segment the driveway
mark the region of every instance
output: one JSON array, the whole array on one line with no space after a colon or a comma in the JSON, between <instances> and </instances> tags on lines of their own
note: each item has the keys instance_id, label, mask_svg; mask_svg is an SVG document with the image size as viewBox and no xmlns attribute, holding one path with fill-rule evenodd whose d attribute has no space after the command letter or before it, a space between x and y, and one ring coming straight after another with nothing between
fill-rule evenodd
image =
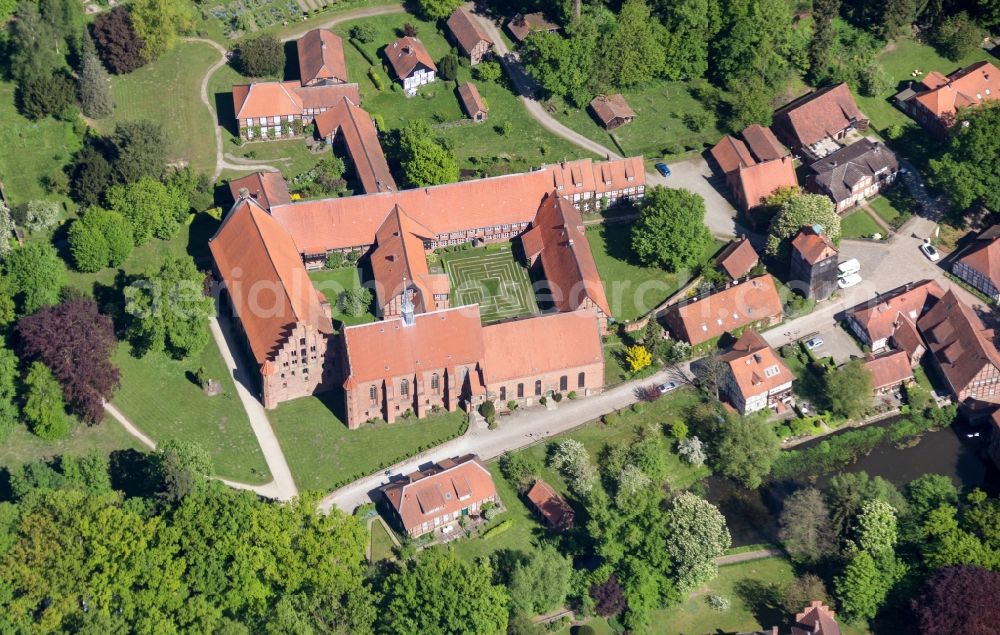
<instances>
[{"instance_id":1,"label":"driveway","mask_svg":"<svg viewBox=\"0 0 1000 635\"><path fill-rule=\"evenodd\" d=\"M680 161L668 163L672 176L664 177L657 172L646 172L647 185L661 185L672 188L689 190L698 194L704 199L706 208L705 222L714 236L722 238L730 238L739 233L746 233L746 230L738 230L736 220L736 210L717 188L725 188L724 178L714 174L704 158L699 156Z\"/></svg>"}]
</instances>

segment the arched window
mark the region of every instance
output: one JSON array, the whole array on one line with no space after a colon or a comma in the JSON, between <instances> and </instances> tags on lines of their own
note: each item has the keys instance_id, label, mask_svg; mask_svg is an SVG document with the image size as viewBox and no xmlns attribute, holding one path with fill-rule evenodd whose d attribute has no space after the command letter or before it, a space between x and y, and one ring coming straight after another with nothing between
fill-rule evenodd
<instances>
[{"instance_id":1,"label":"arched window","mask_svg":"<svg viewBox=\"0 0 1000 635\"><path fill-rule=\"evenodd\" d=\"M439 390L439 376L437 373L433 373L431 379L431 389L436 392Z\"/></svg>"},{"instance_id":2,"label":"arched window","mask_svg":"<svg viewBox=\"0 0 1000 635\"><path fill-rule=\"evenodd\" d=\"M541 380L536 380L535 383L535 394L536 396L540 396L542 392L542 384Z\"/></svg>"},{"instance_id":3,"label":"arched window","mask_svg":"<svg viewBox=\"0 0 1000 635\"><path fill-rule=\"evenodd\" d=\"M499 398L502 402L506 400L506 388L505 386L501 386L499 390Z\"/></svg>"},{"instance_id":4,"label":"arched window","mask_svg":"<svg viewBox=\"0 0 1000 635\"><path fill-rule=\"evenodd\" d=\"M402 379L400 385L400 396L409 396L409 384L408 379Z\"/></svg>"},{"instance_id":5,"label":"arched window","mask_svg":"<svg viewBox=\"0 0 1000 635\"><path fill-rule=\"evenodd\" d=\"M372 385L369 390L370 399L373 404L377 402L378 393L376 385Z\"/></svg>"}]
</instances>

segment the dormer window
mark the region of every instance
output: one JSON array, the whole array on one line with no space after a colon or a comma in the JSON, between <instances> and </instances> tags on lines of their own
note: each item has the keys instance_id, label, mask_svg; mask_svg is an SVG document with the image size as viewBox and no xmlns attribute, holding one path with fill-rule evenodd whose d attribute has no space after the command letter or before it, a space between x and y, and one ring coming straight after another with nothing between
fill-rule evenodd
<instances>
[{"instance_id":1,"label":"dormer window","mask_svg":"<svg viewBox=\"0 0 1000 635\"><path fill-rule=\"evenodd\" d=\"M764 370L765 376L769 378L775 376L779 374L779 369L777 365L773 365L768 367Z\"/></svg>"}]
</instances>

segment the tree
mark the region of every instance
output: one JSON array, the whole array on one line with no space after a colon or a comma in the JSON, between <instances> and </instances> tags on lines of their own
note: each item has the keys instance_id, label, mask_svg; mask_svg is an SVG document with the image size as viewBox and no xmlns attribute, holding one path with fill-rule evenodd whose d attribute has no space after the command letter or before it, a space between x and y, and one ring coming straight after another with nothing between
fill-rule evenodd
<instances>
[{"instance_id":1,"label":"tree","mask_svg":"<svg viewBox=\"0 0 1000 635\"><path fill-rule=\"evenodd\" d=\"M640 216L632 230L632 247L640 261L647 266L661 266L673 273L693 266L701 260L707 247L711 242L711 234L704 224L705 206L702 197L686 190L656 186L647 191L642 203Z\"/></svg>"},{"instance_id":2,"label":"tree","mask_svg":"<svg viewBox=\"0 0 1000 635\"><path fill-rule=\"evenodd\" d=\"M213 472L212 458L204 448L195 443L171 439L157 446L156 470L162 489L162 499L171 504L179 503L188 495L206 482L205 478Z\"/></svg>"},{"instance_id":3,"label":"tree","mask_svg":"<svg viewBox=\"0 0 1000 635\"><path fill-rule=\"evenodd\" d=\"M589 593L595 603L595 610L597 614L603 617L609 617L618 615L626 609L626 602L623 590L621 586L618 582L616 576L612 573L603 583L593 583L589 588Z\"/></svg>"},{"instance_id":4,"label":"tree","mask_svg":"<svg viewBox=\"0 0 1000 635\"><path fill-rule=\"evenodd\" d=\"M627 348L625 358L631 373L636 373L644 369L650 365L652 361L652 357L649 351L641 344L636 344Z\"/></svg>"},{"instance_id":5,"label":"tree","mask_svg":"<svg viewBox=\"0 0 1000 635\"><path fill-rule=\"evenodd\" d=\"M117 75L131 72L143 66L148 60L143 52L144 42L136 33L130 13L124 6L119 5L109 11L96 14L94 22L94 38L100 57L109 70Z\"/></svg>"},{"instance_id":6,"label":"tree","mask_svg":"<svg viewBox=\"0 0 1000 635\"><path fill-rule=\"evenodd\" d=\"M873 619L884 601L892 583L890 578L881 570L874 557L866 551L858 551L850 559L842 575L835 579L836 594L842 613L850 620Z\"/></svg>"},{"instance_id":7,"label":"tree","mask_svg":"<svg viewBox=\"0 0 1000 635\"><path fill-rule=\"evenodd\" d=\"M492 61L484 61L477 65L473 69L473 73L477 80L488 82L495 82L499 80L503 73L502 69L499 63Z\"/></svg>"},{"instance_id":8,"label":"tree","mask_svg":"<svg viewBox=\"0 0 1000 635\"><path fill-rule=\"evenodd\" d=\"M819 491L814 488L806 488L797 491L785 499L779 521L779 537L790 557L797 563L813 564L834 553L836 546L835 536L832 530L829 511Z\"/></svg>"},{"instance_id":9,"label":"tree","mask_svg":"<svg viewBox=\"0 0 1000 635\"><path fill-rule=\"evenodd\" d=\"M878 31L884 38L891 39L908 32L911 24L917 20L917 15L922 5L927 5L920 0L886 0L883 7L881 21Z\"/></svg>"},{"instance_id":10,"label":"tree","mask_svg":"<svg viewBox=\"0 0 1000 635\"><path fill-rule=\"evenodd\" d=\"M892 555L898 537L896 515L895 510L886 502L878 500L866 502L857 518L854 530L854 540L851 544L856 548L869 552L877 559Z\"/></svg>"},{"instance_id":11,"label":"tree","mask_svg":"<svg viewBox=\"0 0 1000 635\"><path fill-rule=\"evenodd\" d=\"M813 4L813 35L808 48L810 75L815 78L822 77L829 63L829 51L835 35L833 20L839 15L841 0L815 0Z\"/></svg>"},{"instance_id":12,"label":"tree","mask_svg":"<svg viewBox=\"0 0 1000 635\"><path fill-rule=\"evenodd\" d=\"M894 508L900 516L906 514L906 502L892 483L880 477L870 478L866 472L846 472L834 476L826 488L825 497L830 511L835 533L839 536L846 537L851 524L866 503L872 500L880 500L886 502Z\"/></svg>"},{"instance_id":13,"label":"tree","mask_svg":"<svg viewBox=\"0 0 1000 635\"><path fill-rule=\"evenodd\" d=\"M586 448L582 443L573 439L565 439L551 445L547 462L550 467L559 471L567 480L571 488L578 494L587 494L592 490L597 480L597 474Z\"/></svg>"},{"instance_id":14,"label":"tree","mask_svg":"<svg viewBox=\"0 0 1000 635\"><path fill-rule=\"evenodd\" d=\"M776 88L789 76L790 62L795 61L796 52L793 44L792 17L790 5L782 0L732 0L724 4L723 18L724 24L719 36L713 39L710 46L710 65L718 81L726 88L732 90L752 76L760 77L767 88L772 90Z\"/></svg>"},{"instance_id":15,"label":"tree","mask_svg":"<svg viewBox=\"0 0 1000 635\"><path fill-rule=\"evenodd\" d=\"M111 156L117 177L119 182L128 184L138 181L145 176L158 180L163 176L166 165L166 138L160 125L150 121L140 121L127 121L117 124L111 138Z\"/></svg>"},{"instance_id":16,"label":"tree","mask_svg":"<svg viewBox=\"0 0 1000 635\"><path fill-rule=\"evenodd\" d=\"M369 22L363 22L353 25L349 31L350 38L354 39L361 43L369 43L375 40L377 32L373 24Z\"/></svg>"},{"instance_id":17,"label":"tree","mask_svg":"<svg viewBox=\"0 0 1000 635\"><path fill-rule=\"evenodd\" d=\"M373 298L371 291L366 287L357 287L346 290L340 294L339 301L340 308L346 315L354 317L364 315L370 308Z\"/></svg>"},{"instance_id":18,"label":"tree","mask_svg":"<svg viewBox=\"0 0 1000 635\"><path fill-rule=\"evenodd\" d=\"M33 233L49 229L58 223L61 212L61 205L55 201L33 200L15 210L15 219L20 226Z\"/></svg>"},{"instance_id":19,"label":"tree","mask_svg":"<svg viewBox=\"0 0 1000 635\"><path fill-rule=\"evenodd\" d=\"M678 80L687 77L703 77L708 68L708 46L722 26L721 6L717 0L681 0L677 2L660 2L659 6L665 31L661 32L663 56L665 56L663 74L667 79Z\"/></svg>"},{"instance_id":20,"label":"tree","mask_svg":"<svg viewBox=\"0 0 1000 635\"><path fill-rule=\"evenodd\" d=\"M871 373L859 359L853 359L839 368L834 372L827 372L824 377L825 392L831 411L836 415L851 419L861 416L871 402L872 388L872 378Z\"/></svg>"},{"instance_id":21,"label":"tree","mask_svg":"<svg viewBox=\"0 0 1000 635\"><path fill-rule=\"evenodd\" d=\"M713 469L739 482L749 489L757 489L769 473L780 452L780 442L767 422L760 417L734 417L729 418L721 428L718 438L714 445L713 460Z\"/></svg>"},{"instance_id":22,"label":"tree","mask_svg":"<svg viewBox=\"0 0 1000 635\"><path fill-rule=\"evenodd\" d=\"M520 491L527 489L534 481L541 467L527 454L520 452L509 452L509 451L500 456L499 462L499 466L502 473L507 480Z\"/></svg>"},{"instance_id":23,"label":"tree","mask_svg":"<svg viewBox=\"0 0 1000 635\"><path fill-rule=\"evenodd\" d=\"M818 600L829 603L828 592L822 579L817 575L810 573L805 573L789 583L783 591L782 601L787 612L793 615L801 611L813 601Z\"/></svg>"},{"instance_id":24,"label":"tree","mask_svg":"<svg viewBox=\"0 0 1000 635\"><path fill-rule=\"evenodd\" d=\"M15 250L8 256L6 268L21 314L33 313L43 306L54 304L58 301L59 293L65 280L65 265L52 245L45 242L29 242Z\"/></svg>"},{"instance_id":25,"label":"tree","mask_svg":"<svg viewBox=\"0 0 1000 635\"><path fill-rule=\"evenodd\" d=\"M982 40L983 30L964 10L953 15L946 17L936 30L933 36L933 40L940 53L952 61L957 61L969 55L977 49Z\"/></svg>"},{"instance_id":26,"label":"tree","mask_svg":"<svg viewBox=\"0 0 1000 635\"><path fill-rule=\"evenodd\" d=\"M942 569L926 582L919 596L912 601L912 609L919 635L948 635L959 633L966 635L988 635L995 630L997 612L995 599L1000 591L1000 573L973 566L953 566Z\"/></svg>"},{"instance_id":27,"label":"tree","mask_svg":"<svg viewBox=\"0 0 1000 635\"><path fill-rule=\"evenodd\" d=\"M110 78L102 63L95 53L88 52L84 55L77 90L79 102L84 115L93 119L104 119L113 113L115 106L111 90Z\"/></svg>"},{"instance_id":28,"label":"tree","mask_svg":"<svg viewBox=\"0 0 1000 635\"><path fill-rule=\"evenodd\" d=\"M452 14L461 4L461 0L418 0L418 5L422 13L428 18L432 20L437 20L446 18Z\"/></svg>"},{"instance_id":29,"label":"tree","mask_svg":"<svg viewBox=\"0 0 1000 635\"><path fill-rule=\"evenodd\" d=\"M188 209L197 212L204 211L211 207L214 202L214 184L207 174L202 172L196 173L188 167L169 170L166 180L167 186L179 196L188 202ZM341 172L337 176L343 173L343 160L332 155L320 161L316 167L322 171L331 170L329 166L339 164Z\"/></svg>"},{"instance_id":30,"label":"tree","mask_svg":"<svg viewBox=\"0 0 1000 635\"><path fill-rule=\"evenodd\" d=\"M748 75L734 85L730 91L726 102L728 109L726 124L729 129L735 132L755 123L770 127L772 120L772 99L775 92L766 85L763 79L756 75Z\"/></svg>"},{"instance_id":31,"label":"tree","mask_svg":"<svg viewBox=\"0 0 1000 635\"><path fill-rule=\"evenodd\" d=\"M789 198L782 205L777 214L772 220L768 232L767 253L777 255L803 227L817 225L821 226L826 235L835 243L839 243L841 235L840 219L830 198L824 195L804 194Z\"/></svg>"},{"instance_id":32,"label":"tree","mask_svg":"<svg viewBox=\"0 0 1000 635\"><path fill-rule=\"evenodd\" d=\"M47 75L30 76L22 80L19 86L19 99L20 111L25 117L35 120L50 116L61 116L74 106L76 98L76 90L72 79L61 70Z\"/></svg>"},{"instance_id":33,"label":"tree","mask_svg":"<svg viewBox=\"0 0 1000 635\"><path fill-rule=\"evenodd\" d=\"M134 30L137 36L144 44L142 52L147 61L153 61L175 45L180 35L191 32L194 27L194 19L193 8L182 0L134 0L129 6Z\"/></svg>"},{"instance_id":34,"label":"tree","mask_svg":"<svg viewBox=\"0 0 1000 635\"><path fill-rule=\"evenodd\" d=\"M84 205L97 205L101 200L106 190L116 182L116 176L112 165L101 150L96 146L92 136L85 143L84 147L74 155L70 170L70 192L73 199Z\"/></svg>"},{"instance_id":35,"label":"tree","mask_svg":"<svg viewBox=\"0 0 1000 635\"><path fill-rule=\"evenodd\" d=\"M958 491L948 476L936 474L924 474L908 483L906 493L909 504L910 514L914 517L922 519L932 510L943 505L957 506L958 500Z\"/></svg>"},{"instance_id":36,"label":"tree","mask_svg":"<svg viewBox=\"0 0 1000 635\"><path fill-rule=\"evenodd\" d=\"M1000 106L990 104L961 111L955 124L952 128L949 143L941 158L930 160L931 185L946 191L957 208L965 209L980 201L989 208L1000 209L1000 166L988 157L995 157L1000 151Z\"/></svg>"},{"instance_id":37,"label":"tree","mask_svg":"<svg viewBox=\"0 0 1000 635\"><path fill-rule=\"evenodd\" d=\"M55 306L45 308L18 321L15 330L19 356L26 361L40 361L49 368L62 386L63 394L71 412L90 424L99 423L104 417L103 402L111 398L119 383L119 371L110 361L117 344L111 317L100 313L93 299L82 297L72 297Z\"/></svg>"},{"instance_id":38,"label":"tree","mask_svg":"<svg viewBox=\"0 0 1000 635\"><path fill-rule=\"evenodd\" d=\"M148 272L145 278L125 288L126 311L131 317L128 333L131 342L138 353L143 355L151 351L166 350L174 359L182 359L199 354L207 343L209 335L208 320L215 315L214 301L204 291L206 275L196 267L191 257L168 257L157 270Z\"/></svg>"},{"instance_id":39,"label":"tree","mask_svg":"<svg viewBox=\"0 0 1000 635\"><path fill-rule=\"evenodd\" d=\"M180 222L187 213L189 206L183 194L150 177L143 177L136 182L123 185L115 185L109 189L106 196L110 210L122 216L128 223L131 228L135 245L139 246L149 241L153 237L167 240L174 235L180 226Z\"/></svg>"},{"instance_id":40,"label":"tree","mask_svg":"<svg viewBox=\"0 0 1000 635\"><path fill-rule=\"evenodd\" d=\"M5 259L13 250L11 239L14 235L15 227L11 211L4 201L0 201L0 259Z\"/></svg>"},{"instance_id":41,"label":"tree","mask_svg":"<svg viewBox=\"0 0 1000 635\"><path fill-rule=\"evenodd\" d=\"M673 567L673 573L679 591L688 591L712 579L718 572L714 560L722 555L731 545L731 538L724 518L717 507L689 492L684 492L671 501L664 516L668 536L666 549Z\"/></svg>"},{"instance_id":42,"label":"tree","mask_svg":"<svg viewBox=\"0 0 1000 635\"><path fill-rule=\"evenodd\" d=\"M241 73L247 76L256 77L278 76L282 73L285 64L284 45L271 35L262 35L244 41L240 43L237 50L238 54L237 60Z\"/></svg>"},{"instance_id":43,"label":"tree","mask_svg":"<svg viewBox=\"0 0 1000 635\"><path fill-rule=\"evenodd\" d=\"M65 406L59 385L49 369L42 362L33 362L25 379L26 392L23 413L29 428L36 436L48 440L63 438L68 432L69 426L65 411Z\"/></svg>"},{"instance_id":44,"label":"tree","mask_svg":"<svg viewBox=\"0 0 1000 635\"><path fill-rule=\"evenodd\" d=\"M631 464L626 464L618 476L615 502L620 507L625 507L634 496L642 492L653 485L653 481L638 467Z\"/></svg>"},{"instance_id":45,"label":"tree","mask_svg":"<svg viewBox=\"0 0 1000 635\"><path fill-rule=\"evenodd\" d=\"M531 615L543 614L553 609L564 605L569 588L573 569L571 560L559 553L554 547L546 545L532 551L527 561L517 562L510 573L508 585L511 611Z\"/></svg>"},{"instance_id":46,"label":"tree","mask_svg":"<svg viewBox=\"0 0 1000 635\"><path fill-rule=\"evenodd\" d=\"M18 365L19 360L13 351L4 347L0 347L0 442L5 441L13 430L19 419L18 409L14 401L17 395Z\"/></svg>"},{"instance_id":47,"label":"tree","mask_svg":"<svg viewBox=\"0 0 1000 635\"><path fill-rule=\"evenodd\" d=\"M53 44L56 36L50 22L41 15L39 3L21 0L16 4L15 19L10 22L8 30L9 34L8 47L5 52L9 55L8 67L14 79L20 82L28 78L38 78L50 75L65 62Z\"/></svg>"},{"instance_id":48,"label":"tree","mask_svg":"<svg viewBox=\"0 0 1000 635\"><path fill-rule=\"evenodd\" d=\"M458 60L454 53L447 53L440 61L438 65L438 73L441 78L447 81L453 81L457 77L458 69Z\"/></svg>"},{"instance_id":49,"label":"tree","mask_svg":"<svg viewBox=\"0 0 1000 635\"><path fill-rule=\"evenodd\" d=\"M72 223L68 233L68 243L77 269L86 272L96 272L108 266L116 267L124 263L133 250L134 241L131 226L119 212L92 207L83 216Z\"/></svg>"},{"instance_id":50,"label":"tree","mask_svg":"<svg viewBox=\"0 0 1000 635\"><path fill-rule=\"evenodd\" d=\"M702 466L706 460L706 453L704 449L704 445L697 436L692 436L684 441L680 442L677 449L678 455L691 465L696 466Z\"/></svg>"},{"instance_id":51,"label":"tree","mask_svg":"<svg viewBox=\"0 0 1000 635\"><path fill-rule=\"evenodd\" d=\"M625 88L648 82L663 70L663 49L660 44L667 36L663 25L651 16L651 12L646 0L626 0L619 11L616 28L608 34L601 50L605 75L615 87Z\"/></svg>"},{"instance_id":52,"label":"tree","mask_svg":"<svg viewBox=\"0 0 1000 635\"><path fill-rule=\"evenodd\" d=\"M399 148L402 161L404 176L413 187L425 187L458 181L459 172L455 153L433 139L430 127L424 120L414 120L400 131Z\"/></svg>"},{"instance_id":53,"label":"tree","mask_svg":"<svg viewBox=\"0 0 1000 635\"><path fill-rule=\"evenodd\" d=\"M384 607L379 616L376 632L388 634L425 632L452 633L477 633L498 635L506 631L508 612L508 596L504 587L491 583L492 572L488 563L472 564L441 548L422 551L418 559L408 562L402 571L391 575L386 579Z\"/></svg>"}]
</instances>

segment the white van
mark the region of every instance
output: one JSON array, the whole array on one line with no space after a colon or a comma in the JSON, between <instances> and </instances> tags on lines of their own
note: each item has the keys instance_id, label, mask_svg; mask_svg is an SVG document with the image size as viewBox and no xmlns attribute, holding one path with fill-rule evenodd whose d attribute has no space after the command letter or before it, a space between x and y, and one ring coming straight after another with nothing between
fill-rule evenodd
<instances>
[{"instance_id":1,"label":"white van","mask_svg":"<svg viewBox=\"0 0 1000 635\"><path fill-rule=\"evenodd\" d=\"M861 267L859 261L853 258L843 262L838 265L838 277L842 278L860 273Z\"/></svg>"}]
</instances>

